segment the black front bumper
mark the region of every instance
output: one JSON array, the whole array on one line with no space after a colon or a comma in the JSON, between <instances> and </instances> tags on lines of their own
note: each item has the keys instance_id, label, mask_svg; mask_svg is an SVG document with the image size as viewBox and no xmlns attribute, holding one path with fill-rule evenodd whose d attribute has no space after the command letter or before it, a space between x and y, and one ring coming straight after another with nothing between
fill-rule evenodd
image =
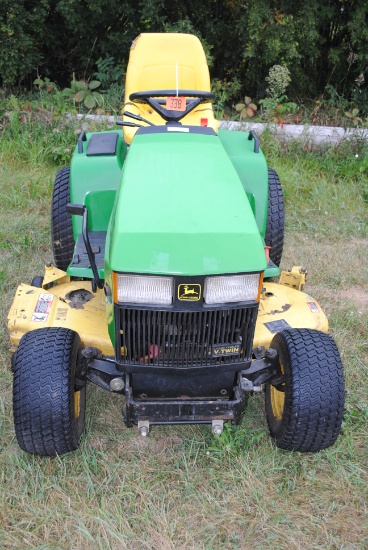
<instances>
[{"instance_id":1,"label":"black front bumper","mask_svg":"<svg viewBox=\"0 0 368 550\"><path fill-rule=\"evenodd\" d=\"M135 307L115 306L116 356L114 360L97 356L89 358L86 369L88 379L106 389L111 389L110 382L115 378L121 378L124 382L125 405L124 420L128 427L145 421L154 424L179 423L209 423L215 420L239 422L246 392L251 390L254 386L275 375L275 364L264 356L255 354L252 345L259 304L252 303L214 308L207 308L190 304L187 309Z\"/></svg>"},{"instance_id":2,"label":"black front bumper","mask_svg":"<svg viewBox=\"0 0 368 550\"><path fill-rule=\"evenodd\" d=\"M125 373L125 421L128 426L145 420L153 424L210 422L214 419L219 419L239 422L243 402L244 392L239 385L239 373L251 364L253 337L259 304L236 304L230 307L206 308L203 304L191 303L166 309L160 308L115 306L116 346L117 367Z\"/></svg>"},{"instance_id":3,"label":"black front bumper","mask_svg":"<svg viewBox=\"0 0 368 550\"><path fill-rule=\"evenodd\" d=\"M275 386L283 383L276 351L259 348L253 351L253 358L245 368L234 372L230 370L216 374L209 368L205 374L200 374L181 370L179 374L165 374L161 376L156 373L152 374L147 366L143 367L145 373L131 373L121 371L121 365L117 365L114 359L100 356L98 350L87 348L82 351L82 376L81 385L87 379L109 391L117 391L125 394L125 402L124 420L128 427L143 421L153 424L190 423L210 423L216 420L229 421L237 424L240 420L245 394L258 388L266 381L271 381ZM116 379L124 381L124 389L112 390L111 383ZM189 390L190 395L183 394L183 388ZM150 390L150 396L141 390ZM158 394L152 398L152 393ZM219 393L218 386L222 387Z\"/></svg>"},{"instance_id":4,"label":"black front bumper","mask_svg":"<svg viewBox=\"0 0 368 550\"><path fill-rule=\"evenodd\" d=\"M151 424L173 424L210 423L214 420L230 421L236 424L240 422L244 399L244 391L241 385L241 375L237 376L238 380L231 399L212 398L188 399L183 398L169 399L135 399L133 395L133 390L131 384L131 375L127 374L126 379L125 396L126 400L124 421L128 427L135 425L142 421L147 421Z\"/></svg>"}]
</instances>

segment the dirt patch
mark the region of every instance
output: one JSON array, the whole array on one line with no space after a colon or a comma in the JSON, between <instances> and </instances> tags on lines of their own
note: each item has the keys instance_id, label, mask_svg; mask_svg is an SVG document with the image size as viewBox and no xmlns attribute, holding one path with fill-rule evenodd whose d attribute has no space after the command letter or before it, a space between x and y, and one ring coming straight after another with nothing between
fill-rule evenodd
<instances>
[{"instance_id":1,"label":"dirt patch","mask_svg":"<svg viewBox=\"0 0 368 550\"><path fill-rule=\"evenodd\" d=\"M360 311L368 309L368 288L363 288L355 286L350 288L339 291L338 294L344 299L352 301L355 303Z\"/></svg>"},{"instance_id":2,"label":"dirt patch","mask_svg":"<svg viewBox=\"0 0 368 550\"><path fill-rule=\"evenodd\" d=\"M346 303L347 304L354 305L361 312L368 310L368 286L363 287L359 286L352 287L336 290L335 291L329 290L323 290L324 294L330 298L334 298Z\"/></svg>"},{"instance_id":3,"label":"dirt patch","mask_svg":"<svg viewBox=\"0 0 368 550\"><path fill-rule=\"evenodd\" d=\"M347 244L351 243L352 245L353 246L358 247L364 249L368 247L368 244L366 239L353 238L349 241L347 241Z\"/></svg>"}]
</instances>

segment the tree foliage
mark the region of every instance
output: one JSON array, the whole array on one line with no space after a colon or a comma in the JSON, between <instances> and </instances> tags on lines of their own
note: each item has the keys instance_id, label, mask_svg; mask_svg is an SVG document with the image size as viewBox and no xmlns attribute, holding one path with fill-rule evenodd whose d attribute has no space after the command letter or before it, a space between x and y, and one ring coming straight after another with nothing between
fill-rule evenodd
<instances>
[{"instance_id":1,"label":"tree foliage","mask_svg":"<svg viewBox=\"0 0 368 550\"><path fill-rule=\"evenodd\" d=\"M141 32L193 32L201 39L210 63L212 78L225 82L237 81L241 83L243 92L252 97L264 97L266 92L265 78L273 65L284 65L289 69L291 77L289 96L315 97L323 93L327 85L332 86L341 95L357 94L357 81L360 77L360 92L364 89L364 76L368 68L368 0L336 0L297 2L290 0L204 0L197 2L188 0L76 0L0 0L0 82L3 86L30 85L37 75L47 77L64 87L69 82L73 73L79 78L88 80L96 69L96 61L111 56L126 66L131 41Z\"/></svg>"}]
</instances>

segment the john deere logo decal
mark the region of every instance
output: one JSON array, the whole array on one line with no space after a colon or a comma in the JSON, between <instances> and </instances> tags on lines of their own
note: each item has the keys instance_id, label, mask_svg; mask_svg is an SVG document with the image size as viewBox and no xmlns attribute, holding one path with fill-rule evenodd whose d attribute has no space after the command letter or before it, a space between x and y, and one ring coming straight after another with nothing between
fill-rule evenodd
<instances>
[{"instance_id":1,"label":"john deere logo decal","mask_svg":"<svg viewBox=\"0 0 368 550\"><path fill-rule=\"evenodd\" d=\"M199 301L201 298L201 285L199 284L179 284L178 289L178 299L180 300Z\"/></svg>"}]
</instances>

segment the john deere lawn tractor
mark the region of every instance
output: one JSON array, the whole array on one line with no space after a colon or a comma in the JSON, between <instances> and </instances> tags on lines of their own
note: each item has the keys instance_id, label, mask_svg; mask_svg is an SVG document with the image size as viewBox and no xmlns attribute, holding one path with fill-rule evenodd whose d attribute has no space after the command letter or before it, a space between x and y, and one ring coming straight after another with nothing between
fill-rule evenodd
<instances>
[{"instance_id":1,"label":"john deere lawn tractor","mask_svg":"<svg viewBox=\"0 0 368 550\"><path fill-rule=\"evenodd\" d=\"M143 437L157 424L208 423L214 434L221 434L225 422L239 424L248 395L263 391L269 431L277 446L294 451L317 451L333 444L339 433L343 414L344 384L339 351L328 333L328 322L318 302L301 291L307 274L302 266L280 273L284 228L284 210L281 186L275 170L268 168L256 133L220 130L213 114L209 74L202 46L196 37L185 34L141 34L132 44L127 72L124 112L116 131L81 133L70 166L57 172L52 199L52 243L55 261L46 265L44 275L18 287L9 314L9 330L13 353L15 431L21 449L47 457L76 450L84 427L87 381L122 396L124 422L127 427L135 426Z\"/></svg>"}]
</instances>

